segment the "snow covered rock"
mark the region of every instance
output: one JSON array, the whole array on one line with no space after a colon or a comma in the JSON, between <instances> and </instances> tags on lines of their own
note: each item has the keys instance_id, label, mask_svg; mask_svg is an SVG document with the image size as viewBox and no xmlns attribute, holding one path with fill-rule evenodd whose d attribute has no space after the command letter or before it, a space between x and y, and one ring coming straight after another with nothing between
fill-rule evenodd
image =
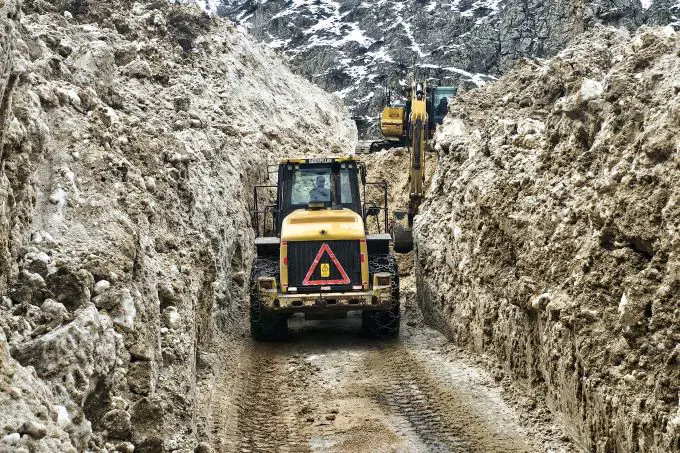
<instances>
[{"instance_id":1,"label":"snow covered rock","mask_svg":"<svg viewBox=\"0 0 680 453\"><path fill-rule=\"evenodd\" d=\"M507 71L522 58L554 56L573 37L584 31L603 24L625 28L632 32L645 21L656 24L680 23L680 7L675 0L655 0L651 6L628 0L549 1L529 0L412 1L408 0L387 1L381 0L354 1L320 0L272 1L244 0L195 0L210 12L226 15L257 38L290 57L299 72L325 89L343 97L356 116L371 122L386 101L383 92L409 80L415 68L420 78L433 77L445 85L455 85L467 89L481 85Z\"/></svg>"},{"instance_id":2,"label":"snow covered rock","mask_svg":"<svg viewBox=\"0 0 680 453\"><path fill-rule=\"evenodd\" d=\"M124 67L125 72L131 77L142 78L150 78L152 75L152 71L150 66L148 62L144 60L135 60L130 63Z\"/></svg>"},{"instance_id":3,"label":"snow covered rock","mask_svg":"<svg viewBox=\"0 0 680 453\"><path fill-rule=\"evenodd\" d=\"M163 314L166 327L175 330L180 328L182 324L182 319L176 308L171 306L166 309Z\"/></svg>"},{"instance_id":4,"label":"snow covered rock","mask_svg":"<svg viewBox=\"0 0 680 453\"><path fill-rule=\"evenodd\" d=\"M47 429L45 425L39 422L32 421L28 421L23 424L19 430L19 434L25 434L35 439L41 439L47 435Z\"/></svg>"},{"instance_id":5,"label":"snow covered rock","mask_svg":"<svg viewBox=\"0 0 680 453\"><path fill-rule=\"evenodd\" d=\"M111 287L111 283L109 281L105 280L100 280L96 282L94 286L93 291L95 295L99 295L106 291Z\"/></svg>"},{"instance_id":6,"label":"snow covered rock","mask_svg":"<svg viewBox=\"0 0 680 453\"><path fill-rule=\"evenodd\" d=\"M593 80L586 79L582 82L580 91L579 96L579 100L583 103L595 100L601 98L604 92L604 88L601 83Z\"/></svg>"},{"instance_id":7,"label":"snow covered rock","mask_svg":"<svg viewBox=\"0 0 680 453\"><path fill-rule=\"evenodd\" d=\"M106 376L115 362L116 352L115 333L110 319L99 314L93 304L77 310L73 321L39 337L17 345L12 349L12 356L25 366L32 365L43 379L57 376L62 377L64 389L74 396L81 398L89 392L89 381L91 377Z\"/></svg>"}]
</instances>

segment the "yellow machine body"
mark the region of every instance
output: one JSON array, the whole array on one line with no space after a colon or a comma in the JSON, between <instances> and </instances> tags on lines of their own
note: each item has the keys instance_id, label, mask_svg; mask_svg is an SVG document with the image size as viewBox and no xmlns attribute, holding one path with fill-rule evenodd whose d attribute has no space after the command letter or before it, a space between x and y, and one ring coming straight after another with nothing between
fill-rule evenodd
<instances>
[{"instance_id":1,"label":"yellow machine body","mask_svg":"<svg viewBox=\"0 0 680 453\"><path fill-rule=\"evenodd\" d=\"M250 332L257 341L284 338L288 331L288 319L293 317L311 320L347 318L349 312L361 312L362 332L374 338L395 338L399 332L400 310L398 287L398 266L390 247L390 235L380 232L379 212L383 213L383 231L387 230L387 182L366 182L366 166L354 156L285 159L279 162L275 184L256 185L253 189L253 224L256 234L255 242L256 254L251 267L250 286ZM372 185L382 196L382 202L372 201L369 206L365 198L367 185ZM375 217L378 233L373 235L366 229L366 218ZM276 199L272 197L272 188L276 188Z\"/></svg>"},{"instance_id":2,"label":"yellow machine body","mask_svg":"<svg viewBox=\"0 0 680 453\"><path fill-rule=\"evenodd\" d=\"M318 210L305 210L301 209L293 212L283 220L281 232L280 267L281 290L285 293L288 288L288 265L287 261L288 253L288 243L294 241L321 241L360 240L360 252L364 257L361 266L362 286L368 290L369 270L368 271L366 235L363 220L360 215L349 209L335 210L326 209Z\"/></svg>"},{"instance_id":3,"label":"yellow machine body","mask_svg":"<svg viewBox=\"0 0 680 453\"><path fill-rule=\"evenodd\" d=\"M385 107L381 114L381 133L387 140L396 141L402 140L405 134L405 119L406 111L405 107Z\"/></svg>"}]
</instances>

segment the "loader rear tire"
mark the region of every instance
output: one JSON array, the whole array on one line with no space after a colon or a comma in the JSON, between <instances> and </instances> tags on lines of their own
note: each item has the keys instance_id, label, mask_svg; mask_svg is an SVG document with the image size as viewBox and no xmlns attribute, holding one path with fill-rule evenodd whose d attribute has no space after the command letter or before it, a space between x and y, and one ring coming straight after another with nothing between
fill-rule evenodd
<instances>
[{"instance_id":1,"label":"loader rear tire","mask_svg":"<svg viewBox=\"0 0 680 453\"><path fill-rule=\"evenodd\" d=\"M398 337L400 328L400 317L401 313L400 309L399 278L398 265L395 257L390 254L382 254L380 255L369 256L368 260L370 280L372 283L374 273L379 272L388 272L392 275L391 306L389 310L385 311L378 311L370 310L362 312L362 329L365 335L371 338L384 339L392 339Z\"/></svg>"},{"instance_id":2,"label":"loader rear tire","mask_svg":"<svg viewBox=\"0 0 680 453\"><path fill-rule=\"evenodd\" d=\"M287 317L283 315L276 315L263 310L259 296L257 285L258 277L264 276L273 277L279 282L279 263L276 258L268 257L257 257L253 263L251 271L250 288L250 322L251 334L256 341L272 341L282 339L286 337L288 332L287 323Z\"/></svg>"}]
</instances>

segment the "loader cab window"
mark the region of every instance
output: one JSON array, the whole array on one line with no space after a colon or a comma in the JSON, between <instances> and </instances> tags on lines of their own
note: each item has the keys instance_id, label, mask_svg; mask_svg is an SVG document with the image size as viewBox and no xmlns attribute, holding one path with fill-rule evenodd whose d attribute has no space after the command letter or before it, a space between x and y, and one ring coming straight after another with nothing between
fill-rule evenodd
<instances>
[{"instance_id":1,"label":"loader cab window","mask_svg":"<svg viewBox=\"0 0 680 453\"><path fill-rule=\"evenodd\" d=\"M306 208L310 202L321 202L327 204L327 208L331 206L331 172L330 168L302 168L292 172L291 199L291 205ZM342 169L340 173L341 197L342 206L352 209L355 201L352 189L350 169Z\"/></svg>"},{"instance_id":2,"label":"loader cab window","mask_svg":"<svg viewBox=\"0 0 680 453\"><path fill-rule=\"evenodd\" d=\"M282 217L286 216L296 209L307 209L310 202L321 203L330 208L332 204L331 195L331 164L291 164L282 167L280 176L281 186L280 200ZM342 164L340 172L341 205L360 214L360 206L358 182L358 175L356 164L351 162Z\"/></svg>"}]
</instances>

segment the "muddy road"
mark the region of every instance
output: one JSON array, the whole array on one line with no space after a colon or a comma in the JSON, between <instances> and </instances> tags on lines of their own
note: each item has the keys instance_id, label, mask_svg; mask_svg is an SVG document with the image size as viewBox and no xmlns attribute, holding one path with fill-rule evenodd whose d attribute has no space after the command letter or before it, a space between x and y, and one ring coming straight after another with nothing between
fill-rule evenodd
<instances>
[{"instance_id":1,"label":"muddy road","mask_svg":"<svg viewBox=\"0 0 680 453\"><path fill-rule=\"evenodd\" d=\"M239 346L223 351L227 358L205 385L206 416L203 429L220 452L500 452L571 452L570 446L540 434L507 403L493 377L468 360L439 333L424 326L410 296L406 304L401 336L398 341L382 342L362 338L360 334L360 314L341 321L307 321L292 318L289 322L291 335L288 341L280 343L258 343L246 338Z\"/></svg>"}]
</instances>

